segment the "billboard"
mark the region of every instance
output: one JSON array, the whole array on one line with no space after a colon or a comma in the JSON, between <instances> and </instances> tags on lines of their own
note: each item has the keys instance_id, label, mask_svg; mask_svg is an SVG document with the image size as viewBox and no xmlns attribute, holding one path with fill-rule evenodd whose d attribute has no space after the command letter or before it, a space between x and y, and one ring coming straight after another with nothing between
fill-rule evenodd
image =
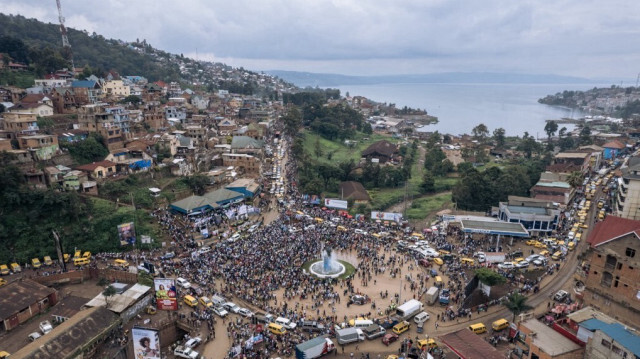
<instances>
[{"instance_id":1,"label":"billboard","mask_svg":"<svg viewBox=\"0 0 640 359\"><path fill-rule=\"evenodd\" d=\"M160 353L161 355L158 331L157 330L135 327L132 330L132 336L134 352L134 357L137 359L141 359L145 358L150 359L161 359Z\"/></svg>"},{"instance_id":2,"label":"billboard","mask_svg":"<svg viewBox=\"0 0 640 359\"><path fill-rule=\"evenodd\" d=\"M399 222L402 220L402 214L400 213L382 212L372 211L371 214L371 219L374 220L392 221Z\"/></svg>"},{"instance_id":3,"label":"billboard","mask_svg":"<svg viewBox=\"0 0 640 359\"><path fill-rule=\"evenodd\" d=\"M154 278L154 285L156 300L156 306L158 310L178 310L177 293L175 284L175 280L170 278Z\"/></svg>"},{"instance_id":4,"label":"billboard","mask_svg":"<svg viewBox=\"0 0 640 359\"><path fill-rule=\"evenodd\" d=\"M348 202L344 200L332 199L325 198L324 203L325 206L329 208L346 209L348 208Z\"/></svg>"},{"instance_id":5,"label":"billboard","mask_svg":"<svg viewBox=\"0 0 640 359\"><path fill-rule=\"evenodd\" d=\"M118 234L121 246L134 245L136 241L135 230L133 221L132 222L124 223L117 226Z\"/></svg>"}]
</instances>

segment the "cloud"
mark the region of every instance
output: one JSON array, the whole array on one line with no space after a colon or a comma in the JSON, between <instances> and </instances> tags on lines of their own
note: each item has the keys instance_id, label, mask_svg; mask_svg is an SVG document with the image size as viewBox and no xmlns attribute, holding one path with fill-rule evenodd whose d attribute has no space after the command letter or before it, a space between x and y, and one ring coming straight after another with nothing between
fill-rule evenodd
<instances>
[{"instance_id":1,"label":"cloud","mask_svg":"<svg viewBox=\"0 0 640 359\"><path fill-rule=\"evenodd\" d=\"M640 2L617 0L604 2L593 0L560 0L551 2L540 0L486 0L482 1L408 0L385 1L379 0L245 0L223 1L187 0L180 1L152 0L127 1L117 0L92 2L63 0L63 9L68 26L102 34L106 37L126 40L145 39L154 46L170 52L190 54L215 54L219 57L257 70L278 68L287 70L324 71L355 74L390 73L425 73L437 71L506 71L542 73L547 72L588 77L599 76L630 76L640 52L635 46L640 30ZM31 0L26 6L23 1L3 0L3 12L23 15L57 23L57 10L51 0ZM632 67L620 67L621 62Z\"/></svg>"}]
</instances>

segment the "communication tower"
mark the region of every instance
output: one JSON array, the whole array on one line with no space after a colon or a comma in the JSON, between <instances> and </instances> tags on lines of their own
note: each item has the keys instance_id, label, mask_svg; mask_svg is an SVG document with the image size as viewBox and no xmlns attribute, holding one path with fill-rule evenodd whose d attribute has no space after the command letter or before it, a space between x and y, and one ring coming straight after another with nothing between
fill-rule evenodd
<instances>
[{"instance_id":1,"label":"communication tower","mask_svg":"<svg viewBox=\"0 0 640 359\"><path fill-rule=\"evenodd\" d=\"M62 38L62 43L63 47L67 49L70 63L71 61L72 72L75 72L75 67L73 57L72 49L67 36L67 32L66 28L64 24L65 19L62 14L61 4L61 0L56 0L57 7L59 16L60 30Z\"/></svg>"}]
</instances>

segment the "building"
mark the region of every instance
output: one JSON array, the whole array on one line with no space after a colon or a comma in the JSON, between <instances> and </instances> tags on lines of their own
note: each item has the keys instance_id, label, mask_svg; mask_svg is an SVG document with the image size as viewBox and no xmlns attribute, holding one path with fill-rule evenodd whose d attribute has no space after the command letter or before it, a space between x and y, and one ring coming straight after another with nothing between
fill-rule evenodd
<instances>
[{"instance_id":1,"label":"building","mask_svg":"<svg viewBox=\"0 0 640 359\"><path fill-rule=\"evenodd\" d=\"M367 191L364 187L360 182L350 181L345 182L341 182L339 187L341 199L346 200L354 200L354 204L368 204L371 199Z\"/></svg>"},{"instance_id":2,"label":"building","mask_svg":"<svg viewBox=\"0 0 640 359\"><path fill-rule=\"evenodd\" d=\"M528 359L582 359L584 356L584 348L578 344L570 340L552 328L534 318L529 320L523 321L518 324L519 336L520 341L518 343L519 346L524 346L524 350L529 352Z\"/></svg>"},{"instance_id":3,"label":"building","mask_svg":"<svg viewBox=\"0 0 640 359\"><path fill-rule=\"evenodd\" d=\"M51 135L31 135L29 136L24 136L18 137L18 141L20 149L32 151L34 155L34 159L39 160L49 160L58 152L59 148L58 140L57 136Z\"/></svg>"},{"instance_id":4,"label":"building","mask_svg":"<svg viewBox=\"0 0 640 359\"><path fill-rule=\"evenodd\" d=\"M588 239L590 249L588 256L589 268L584 280L585 286L583 297L584 303L592 306L620 321L631 325L640 323L640 221L632 220L609 215L602 221L597 223Z\"/></svg>"},{"instance_id":5,"label":"building","mask_svg":"<svg viewBox=\"0 0 640 359\"><path fill-rule=\"evenodd\" d=\"M261 161L256 157L246 154L228 153L224 153L221 155L223 161L222 165L226 167L233 166L237 170L243 171L245 175L254 178L260 177L261 167Z\"/></svg>"},{"instance_id":6,"label":"building","mask_svg":"<svg viewBox=\"0 0 640 359\"><path fill-rule=\"evenodd\" d=\"M585 359L599 359L622 358L640 358L640 337L635 330L628 327L617 322L610 323L593 318L585 321L580 324L580 328L592 332L590 339L585 349Z\"/></svg>"},{"instance_id":7,"label":"building","mask_svg":"<svg viewBox=\"0 0 640 359\"><path fill-rule=\"evenodd\" d=\"M636 220L640 220L640 157L631 157L628 161L627 167L621 168L622 176L618 178L618 189L616 192L614 210L617 216L624 218Z\"/></svg>"},{"instance_id":8,"label":"building","mask_svg":"<svg viewBox=\"0 0 640 359\"><path fill-rule=\"evenodd\" d=\"M102 91L105 96L118 98L130 96L130 87L124 84L122 80L111 80L109 81L105 81L102 88Z\"/></svg>"},{"instance_id":9,"label":"building","mask_svg":"<svg viewBox=\"0 0 640 359\"><path fill-rule=\"evenodd\" d=\"M247 178L242 178L234 181L225 187L226 189L241 193L245 198L252 198L259 193L260 189L259 184L255 180Z\"/></svg>"},{"instance_id":10,"label":"building","mask_svg":"<svg viewBox=\"0 0 640 359\"><path fill-rule=\"evenodd\" d=\"M256 156L261 156L263 152L264 141L255 139L251 137L247 136L233 136L231 144L231 153L241 153L248 154Z\"/></svg>"},{"instance_id":11,"label":"building","mask_svg":"<svg viewBox=\"0 0 640 359\"><path fill-rule=\"evenodd\" d=\"M440 341L446 345L458 358L467 359L474 359L478 358L487 359L503 359L504 355L482 338L468 329L463 329L439 337Z\"/></svg>"},{"instance_id":12,"label":"building","mask_svg":"<svg viewBox=\"0 0 640 359\"><path fill-rule=\"evenodd\" d=\"M27 112L6 112L2 115L4 116L3 127L4 130L12 133L14 138L19 134L27 134L31 135L36 134L39 130L37 122L37 115L33 113Z\"/></svg>"},{"instance_id":13,"label":"building","mask_svg":"<svg viewBox=\"0 0 640 359\"><path fill-rule=\"evenodd\" d=\"M120 318L115 314L108 310L102 307L97 307L83 310L54 328L51 332L35 341L26 345L16 352L11 354L11 358L38 358L45 359L90 358L94 356L96 350L121 322Z\"/></svg>"},{"instance_id":14,"label":"building","mask_svg":"<svg viewBox=\"0 0 640 359\"><path fill-rule=\"evenodd\" d=\"M573 197L574 190L567 182L557 181L545 181L541 180L533 186L530 191L532 198L560 203L567 206Z\"/></svg>"},{"instance_id":15,"label":"building","mask_svg":"<svg viewBox=\"0 0 640 359\"><path fill-rule=\"evenodd\" d=\"M149 170L153 163L152 157L142 150L136 149L123 149L110 153L105 159L106 161L110 161L116 164L116 172L123 173L131 173Z\"/></svg>"},{"instance_id":16,"label":"building","mask_svg":"<svg viewBox=\"0 0 640 359\"><path fill-rule=\"evenodd\" d=\"M58 293L55 289L47 287L31 280L25 279L14 281L0 288L0 320L2 320L3 330L9 331L40 313L42 313L58 302Z\"/></svg>"},{"instance_id":17,"label":"building","mask_svg":"<svg viewBox=\"0 0 640 359\"><path fill-rule=\"evenodd\" d=\"M107 106L104 104L94 104L81 107L78 111L78 125L80 130L92 132L97 132L103 136L106 146L111 150L122 148L124 147L124 140L127 139L130 133L130 127L131 123L128 111L121 106Z\"/></svg>"},{"instance_id":18,"label":"building","mask_svg":"<svg viewBox=\"0 0 640 359\"><path fill-rule=\"evenodd\" d=\"M626 147L623 143L617 140L613 140L613 141L608 142L603 145L603 155L604 159L609 160L613 159L621 155L624 151Z\"/></svg>"},{"instance_id":19,"label":"building","mask_svg":"<svg viewBox=\"0 0 640 359\"><path fill-rule=\"evenodd\" d=\"M32 113L39 117L43 117L52 116L54 112L53 106L45 103L19 103L9 109L8 112L15 112Z\"/></svg>"},{"instance_id":20,"label":"building","mask_svg":"<svg viewBox=\"0 0 640 359\"><path fill-rule=\"evenodd\" d=\"M530 232L550 233L556 228L561 211L557 203L551 202L547 200L543 200L532 198L513 196L508 196L508 202L499 202L498 219L505 222L516 223L520 223Z\"/></svg>"},{"instance_id":21,"label":"building","mask_svg":"<svg viewBox=\"0 0 640 359\"><path fill-rule=\"evenodd\" d=\"M374 162L385 163L392 160L395 154L398 153L398 147L390 142L385 140L381 140L376 142L372 144L366 149L362 152L362 156L368 161Z\"/></svg>"},{"instance_id":22,"label":"building","mask_svg":"<svg viewBox=\"0 0 640 359\"><path fill-rule=\"evenodd\" d=\"M104 177L110 176L116 173L116 168L117 164L111 161L103 160L104 161L95 162L88 164L76 167L76 169L86 173L92 178L95 179L106 178Z\"/></svg>"}]
</instances>

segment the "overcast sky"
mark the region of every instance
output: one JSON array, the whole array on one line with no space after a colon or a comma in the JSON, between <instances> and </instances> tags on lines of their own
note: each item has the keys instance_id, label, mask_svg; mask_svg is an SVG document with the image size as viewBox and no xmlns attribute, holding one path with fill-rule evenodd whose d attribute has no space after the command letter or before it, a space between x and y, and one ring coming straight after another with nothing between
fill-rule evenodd
<instances>
[{"instance_id":1,"label":"overcast sky","mask_svg":"<svg viewBox=\"0 0 640 359\"><path fill-rule=\"evenodd\" d=\"M170 52L203 59L217 61L258 71L272 69L361 75L390 74L418 74L457 71L479 71L569 75L590 78L618 78L635 79L640 69L640 0L462 0L456 1L434 0L185 0L61 0L67 26L127 41L146 39L152 46ZM57 9L53 0L0 0L0 11L57 23Z\"/></svg>"}]
</instances>

